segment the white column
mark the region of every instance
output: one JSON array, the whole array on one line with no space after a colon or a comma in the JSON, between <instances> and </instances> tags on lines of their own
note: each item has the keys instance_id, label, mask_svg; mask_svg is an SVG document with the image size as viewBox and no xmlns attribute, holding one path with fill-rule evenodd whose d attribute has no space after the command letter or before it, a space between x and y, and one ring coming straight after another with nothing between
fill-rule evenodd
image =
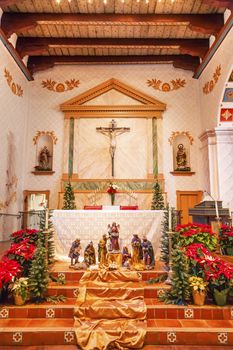
<instances>
[{"instance_id":1,"label":"white column","mask_svg":"<svg viewBox=\"0 0 233 350\"><path fill-rule=\"evenodd\" d=\"M219 198L219 194L218 171L218 164L217 155L216 138L215 131L213 130L207 130L199 137L202 143L202 163L203 169L202 167L203 175L203 190L205 190L209 192L213 198Z\"/></svg>"},{"instance_id":2,"label":"white column","mask_svg":"<svg viewBox=\"0 0 233 350\"><path fill-rule=\"evenodd\" d=\"M152 124L152 118L148 118L147 121L147 177L149 178L153 178L153 141Z\"/></svg>"},{"instance_id":3,"label":"white column","mask_svg":"<svg viewBox=\"0 0 233 350\"><path fill-rule=\"evenodd\" d=\"M64 119L64 137L63 154L63 174L68 174L68 169L69 151L69 119L67 118L68 119Z\"/></svg>"},{"instance_id":4,"label":"white column","mask_svg":"<svg viewBox=\"0 0 233 350\"><path fill-rule=\"evenodd\" d=\"M219 127L215 128L216 140L217 152L218 166L219 188L219 196L220 200L223 200L223 204L225 207L229 207L232 212L233 208L233 127Z\"/></svg>"},{"instance_id":5,"label":"white column","mask_svg":"<svg viewBox=\"0 0 233 350\"><path fill-rule=\"evenodd\" d=\"M74 122L74 147L73 152L74 150L73 157L73 172L77 177L78 171L78 167L79 161L78 157L79 143L79 119L75 119Z\"/></svg>"}]
</instances>

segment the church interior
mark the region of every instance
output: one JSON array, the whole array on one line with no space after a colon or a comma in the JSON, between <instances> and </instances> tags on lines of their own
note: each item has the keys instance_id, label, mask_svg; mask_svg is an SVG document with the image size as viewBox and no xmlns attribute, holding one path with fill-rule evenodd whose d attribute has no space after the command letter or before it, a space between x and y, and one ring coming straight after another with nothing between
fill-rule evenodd
<instances>
[{"instance_id":1,"label":"church interior","mask_svg":"<svg viewBox=\"0 0 233 350\"><path fill-rule=\"evenodd\" d=\"M233 131L233 0L0 0L0 136L1 140L0 187L0 349L44 350L61 349L107 350L141 349L194 350L215 348L233 349Z\"/></svg>"}]
</instances>

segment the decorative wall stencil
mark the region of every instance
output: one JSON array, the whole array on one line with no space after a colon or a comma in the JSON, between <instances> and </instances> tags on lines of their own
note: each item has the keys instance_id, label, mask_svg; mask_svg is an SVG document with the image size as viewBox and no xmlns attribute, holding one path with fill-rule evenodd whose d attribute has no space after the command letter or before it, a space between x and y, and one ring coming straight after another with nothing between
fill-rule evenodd
<instances>
[{"instance_id":1,"label":"decorative wall stencil","mask_svg":"<svg viewBox=\"0 0 233 350\"><path fill-rule=\"evenodd\" d=\"M222 108L221 111L220 118L220 122L232 122L233 120L233 108Z\"/></svg>"},{"instance_id":2,"label":"decorative wall stencil","mask_svg":"<svg viewBox=\"0 0 233 350\"><path fill-rule=\"evenodd\" d=\"M73 89L79 87L80 81L75 79L66 80L65 83L58 83L55 81L51 79L46 79L48 80L43 80L41 84L44 87L42 88L46 88L51 91L61 93L61 92L65 92Z\"/></svg>"},{"instance_id":3,"label":"decorative wall stencil","mask_svg":"<svg viewBox=\"0 0 233 350\"><path fill-rule=\"evenodd\" d=\"M12 77L9 71L5 68L4 71L4 75L11 90L13 94L15 94L17 96L22 97L23 95L23 91L22 87L18 84L17 84L14 82Z\"/></svg>"},{"instance_id":4,"label":"decorative wall stencil","mask_svg":"<svg viewBox=\"0 0 233 350\"><path fill-rule=\"evenodd\" d=\"M172 91L177 90L185 86L187 80L178 78L179 79L173 80L171 80L170 83L166 82L164 83L160 80L155 79L147 80L147 84L148 86L160 91L164 92L168 92Z\"/></svg>"},{"instance_id":5,"label":"decorative wall stencil","mask_svg":"<svg viewBox=\"0 0 233 350\"><path fill-rule=\"evenodd\" d=\"M219 78L221 75L221 65L219 65L216 69L213 75L213 76L212 80L208 81L203 87L203 92L204 94L208 94L211 93L219 79Z\"/></svg>"},{"instance_id":6,"label":"decorative wall stencil","mask_svg":"<svg viewBox=\"0 0 233 350\"><path fill-rule=\"evenodd\" d=\"M34 136L33 141L34 145L36 145L38 141L38 139L42 136L46 135L51 137L53 140L54 144L56 144L58 139L55 134L54 131L37 131L36 135Z\"/></svg>"},{"instance_id":7,"label":"decorative wall stencil","mask_svg":"<svg viewBox=\"0 0 233 350\"><path fill-rule=\"evenodd\" d=\"M225 92L224 93L223 102L233 102L233 88L226 88Z\"/></svg>"},{"instance_id":8,"label":"decorative wall stencil","mask_svg":"<svg viewBox=\"0 0 233 350\"><path fill-rule=\"evenodd\" d=\"M172 145L174 141L177 136L186 136L189 140L190 144L192 145L192 144L194 140L192 136L190 135L189 131L175 131L174 133L173 131L169 139L168 140L170 144L171 145Z\"/></svg>"}]
</instances>

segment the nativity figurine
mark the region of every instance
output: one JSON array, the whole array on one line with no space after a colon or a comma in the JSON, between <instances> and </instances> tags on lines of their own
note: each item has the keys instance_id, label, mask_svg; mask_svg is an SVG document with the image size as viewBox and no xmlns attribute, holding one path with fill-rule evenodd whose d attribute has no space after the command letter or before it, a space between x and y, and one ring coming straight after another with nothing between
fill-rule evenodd
<instances>
[{"instance_id":1,"label":"nativity figurine","mask_svg":"<svg viewBox=\"0 0 233 350\"><path fill-rule=\"evenodd\" d=\"M76 239L72 244L70 249L68 257L69 256L71 259L71 266L73 266L79 262L80 253L81 249L80 239Z\"/></svg>"},{"instance_id":2,"label":"nativity figurine","mask_svg":"<svg viewBox=\"0 0 233 350\"><path fill-rule=\"evenodd\" d=\"M133 265L138 264L140 264L142 259L143 259L143 255L142 251L141 240L138 236L138 234L133 234L133 237L131 242L132 250L132 263Z\"/></svg>"},{"instance_id":3,"label":"nativity figurine","mask_svg":"<svg viewBox=\"0 0 233 350\"><path fill-rule=\"evenodd\" d=\"M119 231L120 227L119 223L117 226L116 222L113 222L111 226L109 223L108 227L109 241L109 251L112 253L118 253L120 252L119 239Z\"/></svg>"},{"instance_id":4,"label":"nativity figurine","mask_svg":"<svg viewBox=\"0 0 233 350\"><path fill-rule=\"evenodd\" d=\"M90 265L95 265L96 263L95 249L94 248L93 243L91 240L88 245L86 247L84 251L84 262L86 263L87 267L92 266Z\"/></svg>"},{"instance_id":5,"label":"nativity figurine","mask_svg":"<svg viewBox=\"0 0 233 350\"><path fill-rule=\"evenodd\" d=\"M107 236L108 235L104 234L98 244L98 261L100 266L102 266L106 265L107 261Z\"/></svg>"},{"instance_id":6,"label":"nativity figurine","mask_svg":"<svg viewBox=\"0 0 233 350\"><path fill-rule=\"evenodd\" d=\"M122 256L122 267L126 267L124 268L130 269L130 266L131 254L130 254L127 246L125 246L123 247Z\"/></svg>"},{"instance_id":7,"label":"nativity figurine","mask_svg":"<svg viewBox=\"0 0 233 350\"><path fill-rule=\"evenodd\" d=\"M145 235L144 235L142 239L142 243L141 243L143 255L143 260L146 269L153 269L155 265L155 259L154 250L152 244L147 238Z\"/></svg>"}]
</instances>

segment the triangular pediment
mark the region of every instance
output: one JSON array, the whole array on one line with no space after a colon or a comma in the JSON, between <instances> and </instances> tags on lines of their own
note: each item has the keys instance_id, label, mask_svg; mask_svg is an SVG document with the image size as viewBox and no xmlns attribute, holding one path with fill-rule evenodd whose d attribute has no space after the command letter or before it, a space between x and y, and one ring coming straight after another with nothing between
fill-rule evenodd
<instances>
[{"instance_id":1,"label":"triangular pediment","mask_svg":"<svg viewBox=\"0 0 233 350\"><path fill-rule=\"evenodd\" d=\"M105 100L104 104L108 105L109 92L112 91L113 95L116 91L115 95L120 94L126 97L122 100L128 101L124 104L131 105L140 105L140 104L145 106L156 107L157 110L164 111L166 108L166 104L132 87L113 78L102 83L71 99L60 105L60 109L64 111L75 107L82 106L97 105L99 100L99 104L103 104ZM101 99L100 96L104 95L106 96Z\"/></svg>"}]
</instances>

